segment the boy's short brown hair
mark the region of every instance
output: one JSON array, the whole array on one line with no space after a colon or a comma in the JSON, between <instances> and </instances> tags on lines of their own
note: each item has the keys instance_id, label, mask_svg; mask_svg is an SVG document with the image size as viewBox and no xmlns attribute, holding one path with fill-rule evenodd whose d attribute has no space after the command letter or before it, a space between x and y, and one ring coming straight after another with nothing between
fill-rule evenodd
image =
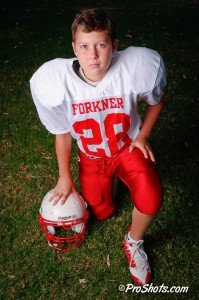
<instances>
[{"instance_id":1,"label":"boy's short brown hair","mask_svg":"<svg viewBox=\"0 0 199 300\"><path fill-rule=\"evenodd\" d=\"M71 27L72 33L72 38L74 42L75 40L75 34L78 28L78 27L82 25L84 27L82 31L86 33L88 33L92 31L99 31L106 30L112 41L113 42L114 42L116 38L115 31L115 27L114 23L108 15L102 10L94 8L95 9L85 9L81 11L76 15Z\"/></svg>"}]
</instances>

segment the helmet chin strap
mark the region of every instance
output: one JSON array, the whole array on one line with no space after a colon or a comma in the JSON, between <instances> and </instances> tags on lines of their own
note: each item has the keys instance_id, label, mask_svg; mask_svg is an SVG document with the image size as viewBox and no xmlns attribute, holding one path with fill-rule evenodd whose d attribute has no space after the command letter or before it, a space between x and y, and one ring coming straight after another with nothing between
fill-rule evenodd
<instances>
[{"instance_id":1,"label":"helmet chin strap","mask_svg":"<svg viewBox=\"0 0 199 300\"><path fill-rule=\"evenodd\" d=\"M51 235L55 235L56 232L55 227L51 226L48 225L47 228L49 232Z\"/></svg>"}]
</instances>

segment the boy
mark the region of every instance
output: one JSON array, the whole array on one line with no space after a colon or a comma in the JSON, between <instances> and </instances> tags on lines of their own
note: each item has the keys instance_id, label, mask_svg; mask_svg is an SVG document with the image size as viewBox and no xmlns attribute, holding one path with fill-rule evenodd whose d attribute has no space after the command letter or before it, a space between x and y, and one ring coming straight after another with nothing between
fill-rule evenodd
<instances>
[{"instance_id":1,"label":"boy","mask_svg":"<svg viewBox=\"0 0 199 300\"><path fill-rule=\"evenodd\" d=\"M151 271L147 256L143 247L143 237L162 204L162 187L154 168L155 157L148 141L151 132L163 107L164 101L164 90L166 83L166 78L164 64L157 52L146 48L138 47L131 47L117 53L118 42L115 35L114 26L109 17L104 12L97 9L85 9L77 15L72 25L73 49L77 58L69 59L58 59L45 63L33 76L30 81L32 95L40 117L41 121L50 132L56 135L55 143L59 170L59 178L56 186L53 190L51 199L55 206L60 200L63 204L74 185L70 173L70 165L71 143L72 137L77 139L79 150L79 175L82 195L96 217L100 220L106 219L114 214L115 208L112 198L112 185L114 177L117 176L129 187L134 205L131 228L124 238L124 249L127 257L132 278L137 284L143 285L149 282L151 278ZM137 102L143 99L148 103L143 125L136 110Z\"/></svg>"}]
</instances>

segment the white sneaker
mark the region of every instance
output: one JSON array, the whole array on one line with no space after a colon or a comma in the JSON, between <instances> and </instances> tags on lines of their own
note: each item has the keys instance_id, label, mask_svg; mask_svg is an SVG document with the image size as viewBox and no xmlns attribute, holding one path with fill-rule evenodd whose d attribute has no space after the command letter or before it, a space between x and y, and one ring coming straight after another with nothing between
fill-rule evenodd
<instances>
[{"instance_id":1,"label":"white sneaker","mask_svg":"<svg viewBox=\"0 0 199 300\"><path fill-rule=\"evenodd\" d=\"M146 284L150 281L151 277L151 270L147 255L146 254L143 247L143 240L141 240L137 243L129 243L128 239L128 235L125 235L123 243L124 249L129 265L131 276L134 282L139 285L144 285Z\"/></svg>"}]
</instances>

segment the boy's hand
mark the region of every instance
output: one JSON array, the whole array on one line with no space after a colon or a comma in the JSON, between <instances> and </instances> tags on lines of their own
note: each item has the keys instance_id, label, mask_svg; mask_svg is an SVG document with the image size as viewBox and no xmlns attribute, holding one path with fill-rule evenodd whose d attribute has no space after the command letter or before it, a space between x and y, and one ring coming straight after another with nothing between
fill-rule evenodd
<instances>
[{"instance_id":1,"label":"boy's hand","mask_svg":"<svg viewBox=\"0 0 199 300\"><path fill-rule=\"evenodd\" d=\"M53 201L53 206L57 204L60 201L61 204L63 205L65 202L72 189L74 188L72 179L70 177L65 178L59 177L57 184L55 187L51 192L52 193L52 197L50 198L50 202Z\"/></svg>"},{"instance_id":2,"label":"boy's hand","mask_svg":"<svg viewBox=\"0 0 199 300\"><path fill-rule=\"evenodd\" d=\"M145 158L150 158L154 163L155 161L155 157L152 150L147 138L146 137L139 134L134 141L132 141L131 145L130 143L129 152L130 152L136 147L140 149L143 153Z\"/></svg>"}]
</instances>

